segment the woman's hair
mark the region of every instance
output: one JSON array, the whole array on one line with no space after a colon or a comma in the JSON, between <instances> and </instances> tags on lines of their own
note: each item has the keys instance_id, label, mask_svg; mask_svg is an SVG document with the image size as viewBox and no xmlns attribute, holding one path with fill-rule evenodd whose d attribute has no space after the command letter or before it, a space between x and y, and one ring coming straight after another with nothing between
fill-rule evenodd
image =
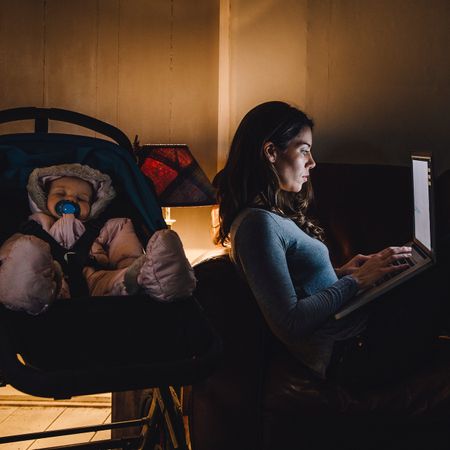
<instances>
[{"instance_id":1,"label":"woman's hair","mask_svg":"<svg viewBox=\"0 0 450 450\"><path fill-rule=\"evenodd\" d=\"M300 192L296 193L281 190L279 177L273 165L266 156L264 150L264 144L271 141L279 151L284 151L292 139L297 136L304 127L308 127L312 130L314 125L312 120L304 113L298 109L283 102L273 101L258 105L247 113L239 125L232 142L226 165L217 178L220 222L220 229L216 240L223 245L228 241L229 234L232 223L236 217L244 208L254 206L263 208L293 220L298 226L310 235L323 241L323 230L306 217L305 213L313 195L311 183L307 181Z\"/></svg>"}]
</instances>

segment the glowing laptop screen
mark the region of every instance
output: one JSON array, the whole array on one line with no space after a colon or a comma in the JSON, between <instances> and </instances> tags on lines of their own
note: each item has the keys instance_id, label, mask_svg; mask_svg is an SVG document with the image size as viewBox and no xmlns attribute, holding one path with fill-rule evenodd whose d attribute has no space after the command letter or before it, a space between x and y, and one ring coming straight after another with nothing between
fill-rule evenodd
<instances>
[{"instance_id":1,"label":"glowing laptop screen","mask_svg":"<svg viewBox=\"0 0 450 450\"><path fill-rule=\"evenodd\" d=\"M428 160L412 159L413 177L414 201L414 220L415 238L419 241L431 252L431 234L430 211L429 184L431 180Z\"/></svg>"}]
</instances>

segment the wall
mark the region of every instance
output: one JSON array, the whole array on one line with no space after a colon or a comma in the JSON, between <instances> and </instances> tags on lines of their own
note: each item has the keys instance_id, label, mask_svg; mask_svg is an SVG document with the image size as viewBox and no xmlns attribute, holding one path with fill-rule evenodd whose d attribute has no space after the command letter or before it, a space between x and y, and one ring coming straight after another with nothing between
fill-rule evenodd
<instances>
[{"instance_id":1,"label":"wall","mask_svg":"<svg viewBox=\"0 0 450 450\"><path fill-rule=\"evenodd\" d=\"M317 1L311 0L308 4L309 19L308 40L307 109L318 122L314 149L320 160L350 162L386 163L408 165L411 150L433 151L438 172L450 167L450 129L447 124L450 113L450 60L449 56L450 28L450 3L446 0L323 0Z\"/></svg>"},{"instance_id":2,"label":"wall","mask_svg":"<svg viewBox=\"0 0 450 450\"><path fill-rule=\"evenodd\" d=\"M286 0L282 2L275 0L226 0L229 6L229 66L220 69L229 71L228 97L229 123L221 124L219 116L219 127L229 127L228 144L242 117L247 111L261 102L276 99L294 103L300 107L305 107L306 89L307 0ZM227 145L219 149L219 169L223 166L226 157Z\"/></svg>"},{"instance_id":3,"label":"wall","mask_svg":"<svg viewBox=\"0 0 450 450\"><path fill-rule=\"evenodd\" d=\"M450 2L444 0L282 0L151 0L0 0L0 108L29 105L63 107L94 115L119 127L132 139L138 133L142 142L187 142L210 178L223 166L231 137L244 113L258 103L272 99L282 99L305 109L316 121L314 153L318 161L329 161L407 164L410 150L434 151L439 172L450 167L450 128L446 123L450 114L448 41L450 32ZM209 208L174 210L175 227L188 247L209 247ZM11 131L24 129L21 123L5 129ZM66 131L66 126L54 125L53 130Z\"/></svg>"},{"instance_id":4,"label":"wall","mask_svg":"<svg viewBox=\"0 0 450 450\"><path fill-rule=\"evenodd\" d=\"M431 151L435 154L438 172L450 167L450 129L447 124L450 113L450 59L448 55L448 44L450 40L450 3L446 0L306 0L278 2L274 0L226 0L229 4L229 89L230 133L231 137L244 113L257 104L270 99L284 100L306 110L316 121L314 153L318 161L383 163L405 165L409 163L409 152L414 150ZM219 168L225 159L225 152L219 149Z\"/></svg>"},{"instance_id":5,"label":"wall","mask_svg":"<svg viewBox=\"0 0 450 450\"><path fill-rule=\"evenodd\" d=\"M0 108L23 106L57 107L70 109L93 116L117 126L125 132L132 141L137 133L142 143L187 143L209 177L215 175L217 152L217 78L219 1L197 0L193 9L191 3L181 0L8 0L1 0L0 8ZM197 211L172 211L178 220L175 226L189 246L200 247L209 246L209 208L202 208ZM0 133L30 130L28 124L1 125ZM51 126L51 131L78 132L82 130L56 123Z\"/></svg>"}]
</instances>

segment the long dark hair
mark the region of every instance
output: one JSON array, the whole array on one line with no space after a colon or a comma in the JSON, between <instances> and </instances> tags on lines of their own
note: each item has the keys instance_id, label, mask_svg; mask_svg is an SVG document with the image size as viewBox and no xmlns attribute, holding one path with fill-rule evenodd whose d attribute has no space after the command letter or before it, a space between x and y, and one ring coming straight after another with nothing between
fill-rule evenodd
<instances>
[{"instance_id":1,"label":"long dark hair","mask_svg":"<svg viewBox=\"0 0 450 450\"><path fill-rule=\"evenodd\" d=\"M249 111L242 120L234 136L226 164L217 179L220 222L219 233L216 240L223 245L227 243L232 223L236 217L244 208L252 206L260 207L291 219L302 229L310 235L323 241L323 230L306 217L305 213L313 195L311 181L307 181L299 193L287 192L280 189L280 182L277 172L264 153L264 144L271 141L279 151L285 151L291 139L297 136L304 127L308 127L312 130L314 126L312 119L298 109L283 102L273 101L261 104Z\"/></svg>"}]
</instances>

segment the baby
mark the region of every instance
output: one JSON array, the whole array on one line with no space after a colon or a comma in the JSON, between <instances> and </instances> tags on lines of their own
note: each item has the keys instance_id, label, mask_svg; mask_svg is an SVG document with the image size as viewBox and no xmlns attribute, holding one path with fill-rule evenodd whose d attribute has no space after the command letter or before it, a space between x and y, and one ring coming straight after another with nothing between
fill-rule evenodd
<instances>
[{"instance_id":1,"label":"baby","mask_svg":"<svg viewBox=\"0 0 450 450\"><path fill-rule=\"evenodd\" d=\"M10 309L26 311L31 314L38 314L46 310L55 299L87 295L95 296L135 294L141 291L158 300L169 301L191 295L196 283L192 268L186 258L180 239L174 231L165 229L156 231L148 241L145 253L134 230L132 222L129 218L114 218L103 222L99 217L116 195L109 176L86 165L76 164L64 164L32 170L27 187L32 214L20 233L16 233L0 247L0 302Z\"/></svg>"}]
</instances>

